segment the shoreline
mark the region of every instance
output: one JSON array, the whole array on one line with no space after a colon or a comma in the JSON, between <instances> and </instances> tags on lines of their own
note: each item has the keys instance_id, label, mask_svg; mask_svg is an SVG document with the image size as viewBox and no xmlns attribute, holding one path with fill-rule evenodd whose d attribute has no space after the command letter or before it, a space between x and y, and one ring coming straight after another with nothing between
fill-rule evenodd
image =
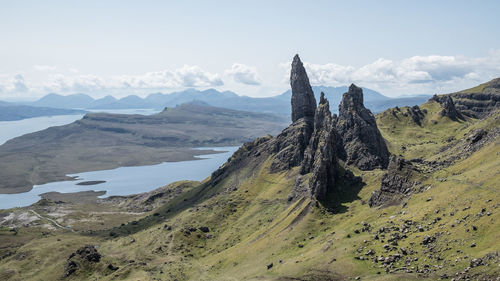
<instances>
[{"instance_id":1,"label":"shoreline","mask_svg":"<svg viewBox=\"0 0 500 281\"><path fill-rule=\"evenodd\" d=\"M15 188L0 188L0 195L23 194L31 191L37 186L51 183L67 181L77 181L79 176L73 176L76 174L112 170L127 167L133 167L150 166L165 163L173 163L196 160L207 160L203 156L207 155L224 153L228 150L220 149L214 146L215 147L184 147L176 149L176 153L182 153L182 155L174 155L162 161L161 160L155 161L140 160L134 165L120 165L108 166L102 169L96 168L95 167L104 166L98 164L93 166L94 168L75 171L74 170L64 175L58 174L45 180L34 183L31 186L27 185ZM220 146L220 148L228 147L226 146ZM83 186L87 184L79 184Z\"/></svg>"}]
</instances>

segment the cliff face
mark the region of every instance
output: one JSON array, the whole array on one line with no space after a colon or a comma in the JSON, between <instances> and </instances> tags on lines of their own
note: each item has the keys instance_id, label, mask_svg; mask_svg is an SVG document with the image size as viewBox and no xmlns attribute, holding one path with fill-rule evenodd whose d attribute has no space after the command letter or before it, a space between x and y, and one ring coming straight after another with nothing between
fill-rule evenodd
<instances>
[{"instance_id":1,"label":"cliff face","mask_svg":"<svg viewBox=\"0 0 500 281\"><path fill-rule=\"evenodd\" d=\"M336 132L339 137L337 143L337 150L339 157L349 165L354 165L363 170L371 170L377 168L386 168L389 160L389 153L385 141L381 135L376 124L375 118L371 111L365 108L363 104L363 94L362 89L353 84L349 87L349 91L343 95L343 98L339 106L339 115L336 127Z\"/></svg>"}]
</instances>

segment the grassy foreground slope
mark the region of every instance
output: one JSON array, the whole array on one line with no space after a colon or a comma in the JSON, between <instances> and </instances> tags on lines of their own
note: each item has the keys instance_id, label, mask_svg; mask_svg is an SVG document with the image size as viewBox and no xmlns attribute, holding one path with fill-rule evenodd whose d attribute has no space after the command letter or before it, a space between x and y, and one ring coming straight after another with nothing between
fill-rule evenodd
<instances>
[{"instance_id":1,"label":"grassy foreground slope","mask_svg":"<svg viewBox=\"0 0 500 281\"><path fill-rule=\"evenodd\" d=\"M205 183L191 184L152 211L144 210L135 217L122 217L123 225L117 220L93 231L43 230L43 223L37 227L20 227L17 236L7 229L0 231L1 240L17 247L0 259L0 279L11 280L304 280L352 280L358 277L362 280L434 280L442 278L460 278L474 280L494 280L500 273L498 253L500 249L500 213L500 140L498 136L478 147L467 144L468 137L479 129L492 132L500 128L500 115L498 111L481 120L470 118L455 121L439 115L440 107L435 101L420 106L426 113L421 125L415 124L404 108L396 112L386 111L377 115L377 123L393 154L402 155L407 159L419 158L430 165L423 166L423 191L404 198L402 203L371 209L367 203L372 192L380 188L382 170L362 171L349 167L357 175L362 177L364 185L361 189L334 195L336 206L315 206L307 197L290 203L287 199L298 173L297 169L278 174L269 174L269 160L242 167L211 188ZM97 245L102 258L100 262L79 261L81 267L68 277L62 278L69 255L85 244ZM131 201L116 200L126 209ZM82 221L75 213L73 220ZM480 257L482 263L472 262Z\"/></svg>"}]
</instances>

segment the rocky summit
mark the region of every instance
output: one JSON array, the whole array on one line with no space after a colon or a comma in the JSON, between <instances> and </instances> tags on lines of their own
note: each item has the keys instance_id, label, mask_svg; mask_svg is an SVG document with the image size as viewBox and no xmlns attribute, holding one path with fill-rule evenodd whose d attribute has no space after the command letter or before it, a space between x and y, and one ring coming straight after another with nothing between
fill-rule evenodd
<instances>
[{"instance_id":1,"label":"rocky summit","mask_svg":"<svg viewBox=\"0 0 500 281\"><path fill-rule=\"evenodd\" d=\"M339 114L336 126L336 131L338 136L337 149L340 158L345 161L349 165L354 165L362 170L372 170L378 168L386 168L389 160L389 153L386 143L377 127L374 115L369 110L364 107L362 89L353 84L349 88L348 92L344 94L341 102L339 106Z\"/></svg>"}]
</instances>

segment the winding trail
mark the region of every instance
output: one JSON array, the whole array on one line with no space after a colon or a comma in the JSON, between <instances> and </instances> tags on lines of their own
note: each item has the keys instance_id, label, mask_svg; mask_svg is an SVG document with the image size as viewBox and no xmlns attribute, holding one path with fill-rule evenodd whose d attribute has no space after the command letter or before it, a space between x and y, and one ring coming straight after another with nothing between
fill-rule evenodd
<instances>
[{"instance_id":1,"label":"winding trail","mask_svg":"<svg viewBox=\"0 0 500 281\"><path fill-rule=\"evenodd\" d=\"M65 227L59 224L59 223L52 219L47 217L44 217L39 214L36 211L32 210L28 210L30 211L36 216L40 218L40 219L44 219L49 221L53 223L56 226L62 229L68 230L72 230L70 231L75 232L74 230L68 227Z\"/></svg>"}]
</instances>

